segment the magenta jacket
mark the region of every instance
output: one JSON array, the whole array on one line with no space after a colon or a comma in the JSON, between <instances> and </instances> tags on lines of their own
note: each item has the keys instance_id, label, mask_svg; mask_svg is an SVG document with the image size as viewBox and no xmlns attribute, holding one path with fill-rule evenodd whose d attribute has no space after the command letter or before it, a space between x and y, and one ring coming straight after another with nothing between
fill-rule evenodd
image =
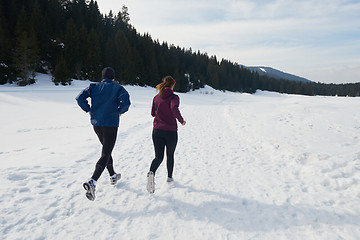
<instances>
[{"instance_id":1,"label":"magenta jacket","mask_svg":"<svg viewBox=\"0 0 360 240\"><path fill-rule=\"evenodd\" d=\"M153 128L156 129L171 131L177 131L177 126L176 119L183 124L184 120L178 108L180 103L179 97L175 94L171 88L165 88L162 97L158 94L154 97L152 105L151 115L154 117Z\"/></svg>"}]
</instances>

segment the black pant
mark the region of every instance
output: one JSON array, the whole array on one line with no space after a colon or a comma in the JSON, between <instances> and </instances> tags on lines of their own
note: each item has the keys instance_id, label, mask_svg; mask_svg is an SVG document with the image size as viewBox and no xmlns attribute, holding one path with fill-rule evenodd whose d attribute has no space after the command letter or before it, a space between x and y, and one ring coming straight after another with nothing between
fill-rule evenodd
<instances>
[{"instance_id":1,"label":"black pant","mask_svg":"<svg viewBox=\"0 0 360 240\"><path fill-rule=\"evenodd\" d=\"M154 172L154 174L162 162L164 157L164 152L166 146L167 165L168 175L168 177L172 178L174 163L174 154L178 139L178 136L177 131L168 131L156 129L153 129L152 137L155 151L155 158L152 162L151 166L150 167L150 171Z\"/></svg>"},{"instance_id":2,"label":"black pant","mask_svg":"<svg viewBox=\"0 0 360 240\"><path fill-rule=\"evenodd\" d=\"M115 144L116 140L118 127L112 127L94 126L94 130L98 137L103 147L101 156L96 165L92 178L93 179L97 181L106 167L110 175L111 176L115 174L113 167L113 160L111 154Z\"/></svg>"}]
</instances>

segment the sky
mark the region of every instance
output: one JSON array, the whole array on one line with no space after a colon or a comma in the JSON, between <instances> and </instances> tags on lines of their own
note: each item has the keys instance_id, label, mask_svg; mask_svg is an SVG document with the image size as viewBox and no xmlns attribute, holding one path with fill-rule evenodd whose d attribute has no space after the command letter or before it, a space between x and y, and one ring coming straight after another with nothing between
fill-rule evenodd
<instances>
[{"instance_id":1,"label":"sky","mask_svg":"<svg viewBox=\"0 0 360 240\"><path fill-rule=\"evenodd\" d=\"M122 6L127 6L130 17L130 24L140 33L149 33L153 39L183 48L206 53L210 56L216 55L218 60L225 59L247 66L259 66L272 67L279 70L306 78L315 82L330 83L347 83L360 82L360 0L304 0L300 1L292 0L169 0L97 0L98 5L101 13L106 14L111 10L116 14L121 10Z\"/></svg>"}]
</instances>

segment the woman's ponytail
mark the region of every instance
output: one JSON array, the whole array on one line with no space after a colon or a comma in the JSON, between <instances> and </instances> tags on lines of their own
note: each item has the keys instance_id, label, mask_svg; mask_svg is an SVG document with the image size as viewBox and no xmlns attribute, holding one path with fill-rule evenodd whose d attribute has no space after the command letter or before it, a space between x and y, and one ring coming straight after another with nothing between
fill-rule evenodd
<instances>
[{"instance_id":1,"label":"woman's ponytail","mask_svg":"<svg viewBox=\"0 0 360 240\"><path fill-rule=\"evenodd\" d=\"M156 86L156 90L159 91L159 95L162 96L165 88L167 87L172 88L176 83L175 78L174 80L171 76L167 76L162 79L162 83L161 83Z\"/></svg>"}]
</instances>

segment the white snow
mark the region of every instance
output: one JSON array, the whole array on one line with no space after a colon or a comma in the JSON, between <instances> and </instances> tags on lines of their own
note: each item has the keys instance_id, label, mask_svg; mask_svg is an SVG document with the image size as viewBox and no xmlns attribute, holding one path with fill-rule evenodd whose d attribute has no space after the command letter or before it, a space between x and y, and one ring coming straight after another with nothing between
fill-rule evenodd
<instances>
[{"instance_id":1,"label":"white snow","mask_svg":"<svg viewBox=\"0 0 360 240\"><path fill-rule=\"evenodd\" d=\"M116 187L111 186L106 170L98 181L95 202L86 199L82 183L90 177L100 154L101 146L89 122L89 116L76 105L75 96L90 83L85 81L74 81L71 86L54 86L47 75L38 75L38 82L32 86L22 87L11 85L0 86L0 183L0 239L223 239L360 239L360 98L310 97L257 91L254 95L216 91L210 87L185 94L179 94L181 101L180 109L187 123L186 127L179 125L179 140L175 156L174 185L170 187L166 182L166 165L164 160L157 173L155 194L151 195L146 191L146 174L154 155L151 137L152 125L150 109L155 90L149 87L125 86L131 95L132 105L129 111L122 116L116 145L113 154L115 169L124 176Z\"/></svg>"},{"instance_id":2,"label":"white snow","mask_svg":"<svg viewBox=\"0 0 360 240\"><path fill-rule=\"evenodd\" d=\"M263 68L259 68L261 71L265 72L267 71Z\"/></svg>"}]
</instances>

